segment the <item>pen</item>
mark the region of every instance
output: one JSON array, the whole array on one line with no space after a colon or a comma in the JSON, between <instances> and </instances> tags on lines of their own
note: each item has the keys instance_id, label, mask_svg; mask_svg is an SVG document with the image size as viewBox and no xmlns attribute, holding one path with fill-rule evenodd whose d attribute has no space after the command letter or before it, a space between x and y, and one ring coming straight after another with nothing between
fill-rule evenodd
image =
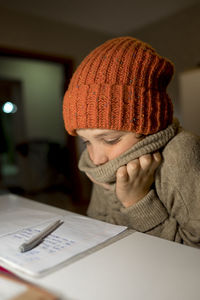
<instances>
[{"instance_id":1,"label":"pen","mask_svg":"<svg viewBox=\"0 0 200 300\"><path fill-rule=\"evenodd\" d=\"M19 248L20 252L24 252L28 251L32 249L41 243L46 236L47 236L53 231L59 227L63 222L62 220L58 220L49 225L44 229L36 235L34 236L30 239L21 245L20 246Z\"/></svg>"}]
</instances>

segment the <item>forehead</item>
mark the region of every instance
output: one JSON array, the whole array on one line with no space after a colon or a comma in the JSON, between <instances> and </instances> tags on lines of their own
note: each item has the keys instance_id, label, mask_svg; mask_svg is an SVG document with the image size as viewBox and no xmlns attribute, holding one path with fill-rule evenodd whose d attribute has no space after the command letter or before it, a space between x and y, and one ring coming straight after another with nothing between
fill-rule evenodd
<instances>
[{"instance_id":1,"label":"forehead","mask_svg":"<svg viewBox=\"0 0 200 300\"><path fill-rule=\"evenodd\" d=\"M76 131L78 135L82 137L86 137L89 138L87 137L93 138L91 137L106 136L110 136L118 134L124 134L127 132L114 130L104 129L79 129Z\"/></svg>"}]
</instances>

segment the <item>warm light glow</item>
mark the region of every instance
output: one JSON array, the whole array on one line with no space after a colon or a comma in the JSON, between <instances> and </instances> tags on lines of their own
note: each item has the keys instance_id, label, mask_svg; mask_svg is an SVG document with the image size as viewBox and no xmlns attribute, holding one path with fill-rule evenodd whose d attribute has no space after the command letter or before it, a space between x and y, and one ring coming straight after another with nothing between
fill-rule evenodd
<instances>
[{"instance_id":1,"label":"warm light glow","mask_svg":"<svg viewBox=\"0 0 200 300\"><path fill-rule=\"evenodd\" d=\"M9 102L4 103L3 107L2 108L3 112L8 114L13 113L15 113L17 110L17 106L11 102L7 101Z\"/></svg>"}]
</instances>

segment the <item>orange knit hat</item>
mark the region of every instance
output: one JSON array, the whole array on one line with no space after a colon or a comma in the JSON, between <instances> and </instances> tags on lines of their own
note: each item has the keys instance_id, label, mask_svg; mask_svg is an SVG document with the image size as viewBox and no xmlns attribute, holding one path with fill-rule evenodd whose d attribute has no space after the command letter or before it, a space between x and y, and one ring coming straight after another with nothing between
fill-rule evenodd
<instances>
[{"instance_id":1,"label":"orange knit hat","mask_svg":"<svg viewBox=\"0 0 200 300\"><path fill-rule=\"evenodd\" d=\"M84 59L75 72L70 82L69 87L65 94L63 104L63 115L66 129L70 135L76 135L76 129L93 128L119 130L136 132L144 135L155 133L165 128L172 123L173 113L173 107L170 99L166 92L166 88L172 77L174 71L173 64L168 60L158 55L150 45L131 37L119 37L108 41L98 47L94 50Z\"/></svg>"}]
</instances>

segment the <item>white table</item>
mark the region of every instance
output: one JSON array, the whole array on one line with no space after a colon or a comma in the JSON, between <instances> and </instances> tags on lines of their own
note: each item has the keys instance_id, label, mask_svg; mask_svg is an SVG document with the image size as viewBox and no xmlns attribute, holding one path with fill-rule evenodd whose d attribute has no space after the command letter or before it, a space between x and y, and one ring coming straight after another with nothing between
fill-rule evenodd
<instances>
[{"instance_id":1,"label":"white table","mask_svg":"<svg viewBox=\"0 0 200 300\"><path fill-rule=\"evenodd\" d=\"M163 300L196 300L200 299L200 250L178 244L144 234L135 232L93 253L42 278L37 279L25 277L30 280L61 295L62 299L77 300ZM34 208L57 213L65 215L65 211L54 207L42 204L26 199L16 197L5 201L0 201L0 209L12 208L19 207Z\"/></svg>"}]
</instances>

